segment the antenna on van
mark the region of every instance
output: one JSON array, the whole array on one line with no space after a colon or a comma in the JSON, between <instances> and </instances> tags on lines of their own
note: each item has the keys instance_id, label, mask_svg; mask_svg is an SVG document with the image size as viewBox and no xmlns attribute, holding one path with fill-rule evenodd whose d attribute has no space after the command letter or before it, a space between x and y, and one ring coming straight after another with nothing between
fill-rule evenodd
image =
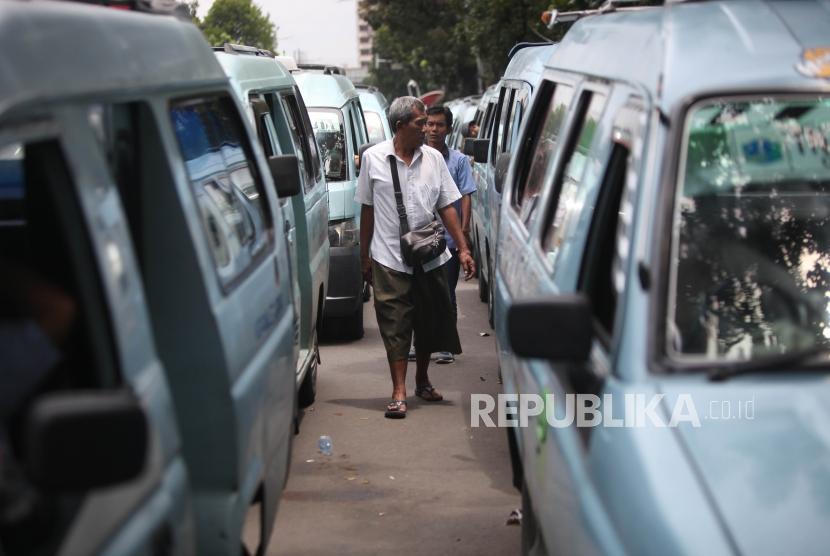
<instances>
[{"instance_id":1,"label":"antenna on van","mask_svg":"<svg viewBox=\"0 0 830 556\"><path fill-rule=\"evenodd\" d=\"M627 11L634 11L654 7L653 5L645 6L631 6L631 4L637 4L643 0L605 0L599 7L595 9L560 12L555 9L551 9L542 13L541 19L548 29L552 29L557 23L567 23L575 21L584 17L595 15L600 15L620 10Z\"/></svg>"}]
</instances>

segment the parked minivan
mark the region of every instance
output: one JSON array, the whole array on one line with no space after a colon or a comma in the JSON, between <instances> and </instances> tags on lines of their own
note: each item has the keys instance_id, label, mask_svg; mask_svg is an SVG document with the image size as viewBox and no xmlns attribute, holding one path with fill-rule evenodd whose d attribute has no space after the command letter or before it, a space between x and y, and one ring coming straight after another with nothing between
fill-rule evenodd
<instances>
[{"instance_id":1,"label":"parked minivan","mask_svg":"<svg viewBox=\"0 0 830 556\"><path fill-rule=\"evenodd\" d=\"M329 190L329 225L328 232L331 249L331 257L327 295L323 317L325 326L339 326L342 335L349 338L360 338L363 334L363 308L364 286L360 267L359 232L359 208L354 200L357 178L357 158L360 146L368 142L365 122L358 95L351 81L344 76L332 73L327 68L321 72L305 70L293 74L306 103L320 153Z\"/></svg>"},{"instance_id":2,"label":"parked minivan","mask_svg":"<svg viewBox=\"0 0 830 556\"><path fill-rule=\"evenodd\" d=\"M356 85L367 129L367 138L369 142L375 144L392 138L392 133L386 112L388 107L388 103L382 93L374 87Z\"/></svg>"},{"instance_id":3,"label":"parked minivan","mask_svg":"<svg viewBox=\"0 0 830 556\"><path fill-rule=\"evenodd\" d=\"M3 410L1 435L3 504L13 503L18 513L12 523L3 522L1 545L6 554L239 554L246 513L255 506L261 545L268 539L288 466L295 398L293 385L296 362L288 248L269 170L224 73L197 28L172 18L69 3L44 1L0 3L0 41L5 44L0 80L0 184L0 246L3 317L38 347L23 351L27 367L12 364L17 344L4 338L2 349ZM44 377L8 400L23 383L8 373L37 366ZM284 194L299 186L293 178L275 182Z\"/></svg>"},{"instance_id":4,"label":"parked minivan","mask_svg":"<svg viewBox=\"0 0 830 556\"><path fill-rule=\"evenodd\" d=\"M328 201L326 184L315 138L302 96L289 72L269 52L246 46L227 44L215 49L217 58L228 76L240 100L248 105L248 116L255 129L267 157L290 153L298 158L303 191L293 197L280 199L284 224L284 232L288 239L291 254L299 354L296 378L299 407L306 407L315 402L317 371L319 361L318 328L321 322L326 295L329 270Z\"/></svg>"},{"instance_id":5,"label":"parked minivan","mask_svg":"<svg viewBox=\"0 0 830 556\"><path fill-rule=\"evenodd\" d=\"M516 482L523 486L523 554L823 554L830 543L830 444L826 436L830 390L828 379L828 269L830 197L830 60L827 45L830 11L825 3L766 1L679 2L637 11L612 11L576 21L548 63L505 181L495 284L495 313L500 364L506 394L547 395L543 412L511 432ZM603 422L576 426L568 417L568 394L594 396Z\"/></svg>"},{"instance_id":6,"label":"parked minivan","mask_svg":"<svg viewBox=\"0 0 830 556\"><path fill-rule=\"evenodd\" d=\"M469 150L474 156L476 170L474 174L477 189L473 197L473 222L479 278L481 300L488 302L488 313L491 327L493 324L493 282L502 192L496 185L495 176L506 172L525 115L541 77L545 64L557 46L552 43L519 43L510 51L508 67L493 93L493 104L485 118L482 138L470 142Z\"/></svg>"}]
</instances>

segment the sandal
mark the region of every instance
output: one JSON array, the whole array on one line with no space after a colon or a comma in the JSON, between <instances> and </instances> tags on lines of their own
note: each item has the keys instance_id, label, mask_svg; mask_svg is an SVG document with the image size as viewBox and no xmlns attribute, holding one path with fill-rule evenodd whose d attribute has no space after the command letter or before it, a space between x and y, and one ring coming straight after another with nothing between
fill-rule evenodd
<instances>
[{"instance_id":1,"label":"sandal","mask_svg":"<svg viewBox=\"0 0 830 556\"><path fill-rule=\"evenodd\" d=\"M407 410L406 404L406 400L393 400L386 406L385 417L387 418L394 419L398 419L405 418Z\"/></svg>"},{"instance_id":2,"label":"sandal","mask_svg":"<svg viewBox=\"0 0 830 556\"><path fill-rule=\"evenodd\" d=\"M426 401L431 402L437 402L443 400L443 396L430 384L425 385L416 387L415 394L419 397Z\"/></svg>"}]
</instances>

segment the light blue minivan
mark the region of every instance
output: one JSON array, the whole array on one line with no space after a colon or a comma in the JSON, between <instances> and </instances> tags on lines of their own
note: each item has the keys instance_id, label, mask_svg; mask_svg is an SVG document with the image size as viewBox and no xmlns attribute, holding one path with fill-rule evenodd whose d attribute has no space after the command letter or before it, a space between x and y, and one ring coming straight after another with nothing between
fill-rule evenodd
<instances>
[{"instance_id":1,"label":"light blue minivan","mask_svg":"<svg viewBox=\"0 0 830 556\"><path fill-rule=\"evenodd\" d=\"M472 222L478 265L479 292L482 300L488 302L489 325L493 326L493 283L502 193L500 187L496 187L496 175L503 175L506 171L516 144L521 125L542 75L545 61L550 58L557 45L551 43L519 43L511 50L508 65L503 76L492 92L492 98L486 103L489 110L485 115L479 139L470 142L469 151L475 156L474 175L477 189L473 197L473 211Z\"/></svg>"},{"instance_id":2,"label":"light blue minivan","mask_svg":"<svg viewBox=\"0 0 830 556\"><path fill-rule=\"evenodd\" d=\"M523 554L739 555L825 554L830 543L830 380L830 304L830 147L830 10L826 2L734 1L671 3L635 11L607 9L574 23L550 59L505 180L495 284L495 321L505 394L543 397L522 426L510 429L516 483L523 486ZM594 418L573 420L585 407Z\"/></svg>"},{"instance_id":3,"label":"light blue minivan","mask_svg":"<svg viewBox=\"0 0 830 556\"><path fill-rule=\"evenodd\" d=\"M319 361L318 331L321 324L329 274L328 202L327 189L315 138L303 99L292 76L269 52L246 46L227 44L215 49L217 58L230 79L240 99L249 105L248 116L255 128L265 155L269 157L287 154L294 155L299 163L302 186L300 194L280 200L286 236L291 250L299 357L296 376L299 407L306 407L314 403Z\"/></svg>"},{"instance_id":4,"label":"light blue minivan","mask_svg":"<svg viewBox=\"0 0 830 556\"><path fill-rule=\"evenodd\" d=\"M339 325L342 336L354 339L363 336L363 307L364 287L360 265L359 232L359 208L354 200L357 178L357 159L360 146L368 142L365 122L358 94L351 81L326 69L322 72L303 70L293 74L305 100L322 159L329 192L329 214L328 231L331 250L331 257L327 296L324 311L324 326Z\"/></svg>"},{"instance_id":5,"label":"light blue minivan","mask_svg":"<svg viewBox=\"0 0 830 556\"><path fill-rule=\"evenodd\" d=\"M290 258L276 195L297 192L298 176L283 178L264 158L225 74L197 27L172 18L63 2L0 3L0 42L4 45L0 70L0 273L4 332L22 333L32 347L13 357L21 344L3 335L0 375L3 397L32 381L17 397L2 403L0 482L3 507L0 535L2 550L11 554L239 554L246 517L258 524L260 547L268 540L288 468L294 412L297 350L294 342ZM34 381L34 368L42 369L43 380ZM23 368L25 381L14 377Z\"/></svg>"}]
</instances>

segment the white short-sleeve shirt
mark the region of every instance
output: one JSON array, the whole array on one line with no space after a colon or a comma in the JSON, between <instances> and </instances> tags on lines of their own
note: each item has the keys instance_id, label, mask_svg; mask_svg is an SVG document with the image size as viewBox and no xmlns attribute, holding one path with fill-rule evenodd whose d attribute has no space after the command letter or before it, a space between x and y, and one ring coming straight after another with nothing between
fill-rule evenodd
<instances>
[{"instance_id":1,"label":"white short-sleeve shirt","mask_svg":"<svg viewBox=\"0 0 830 556\"><path fill-rule=\"evenodd\" d=\"M374 231L371 246L371 256L377 262L394 270L411 274L414 268L404 264L400 250L400 224L395 197L391 169L387 158L390 154L395 155L402 194L410 229L417 229L432 221L437 210L451 204L462 197L448 170L442 154L437 150L425 145L416 150L411 165L407 167L403 160L394 154L393 140L387 140L366 150L363 156L355 199L359 204L374 206ZM447 262L452 257L446 248L443 254L423 266L424 271L429 271Z\"/></svg>"}]
</instances>

